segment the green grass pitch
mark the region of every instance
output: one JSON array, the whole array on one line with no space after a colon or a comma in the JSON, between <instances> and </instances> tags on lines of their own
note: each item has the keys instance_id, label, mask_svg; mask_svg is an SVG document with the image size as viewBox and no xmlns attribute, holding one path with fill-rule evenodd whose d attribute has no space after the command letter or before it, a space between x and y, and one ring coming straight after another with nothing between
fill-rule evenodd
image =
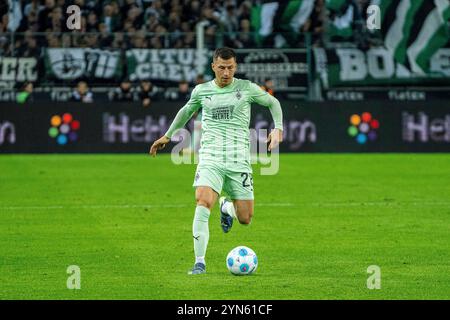
<instances>
[{"instance_id":1,"label":"green grass pitch","mask_svg":"<svg viewBox=\"0 0 450 320\"><path fill-rule=\"evenodd\" d=\"M221 232L217 203L211 214L209 247L207 253L207 275L188 276L187 272L193 265L192 222L195 204L192 185L195 165L173 165L168 155L158 155L155 159L144 155L4 155L0 157L0 299L291 299L450 299L450 155L384 154L282 154L279 175L261 177L258 165L254 167L255 215L252 224L246 227L236 223L228 235ZM228 251L239 245L247 245L256 251L259 261L257 272L252 276L236 277L228 272L225 261ZM70 290L66 287L69 265L78 265L81 271L81 290ZM366 269L372 265L380 266L381 273L381 289L368 289L367 280L370 276Z\"/></svg>"}]
</instances>

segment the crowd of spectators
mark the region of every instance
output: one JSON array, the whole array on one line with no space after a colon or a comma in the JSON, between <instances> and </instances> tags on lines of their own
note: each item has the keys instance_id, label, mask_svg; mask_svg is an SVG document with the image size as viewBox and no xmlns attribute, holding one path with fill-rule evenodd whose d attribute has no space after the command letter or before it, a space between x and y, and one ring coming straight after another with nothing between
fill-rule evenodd
<instances>
[{"instance_id":1,"label":"crowd of spectators","mask_svg":"<svg viewBox=\"0 0 450 320\"><path fill-rule=\"evenodd\" d=\"M139 84L135 84L125 77L116 88L112 88L108 95L110 101L121 102L139 102L144 107L150 107L153 102L161 100L168 101L175 101L186 102L189 100L192 89L187 81L183 80L178 83L178 87L163 88L155 85L148 79L141 80ZM203 75L198 75L196 83L198 84L204 82Z\"/></svg>"},{"instance_id":2,"label":"crowd of spectators","mask_svg":"<svg viewBox=\"0 0 450 320\"><path fill-rule=\"evenodd\" d=\"M189 100L192 89L186 80L181 80L176 87L165 88L156 86L148 79L142 79L139 83L133 82L128 78L124 78L116 87L111 88L107 95L109 100L115 102L136 102L140 103L142 107L150 107L154 101L158 101L162 100L167 101L175 101L186 102ZM94 102L94 95L88 85L85 81L79 81L72 92L70 100L74 102L89 103ZM196 79L196 85L205 82L204 76L200 73Z\"/></svg>"},{"instance_id":3,"label":"crowd of spectators","mask_svg":"<svg viewBox=\"0 0 450 320\"><path fill-rule=\"evenodd\" d=\"M205 21L205 45L213 49L220 40L222 45L238 48L250 48L256 46L254 34L256 30L252 25L252 8L261 1L253 0L106 0L5 0L0 5L0 51L14 50L19 54L27 56L35 55L39 47L79 47L123 49L133 48L192 48L196 47L195 34L195 27L199 21ZM321 32L320 12L323 6L323 0L316 0L315 12L299 32ZM69 5L77 5L81 10L80 30L71 33L66 24L68 14L66 13ZM14 46L9 43L7 32L17 33ZM36 32L43 34L36 36Z\"/></svg>"},{"instance_id":4,"label":"crowd of spectators","mask_svg":"<svg viewBox=\"0 0 450 320\"><path fill-rule=\"evenodd\" d=\"M196 27L199 22L204 22L205 38L205 46L210 49L215 49L218 45L236 48L274 47L274 38L269 36L261 42L255 22L255 7L269 2L258 0L5 0L0 2L0 56L39 57L44 61L43 48L75 47L80 48L99 48L117 50L125 50L131 48L196 48ZM140 101L145 108L158 99L186 100L189 96L191 88L187 82L181 81L177 87L163 89L156 86L149 80L133 84L126 78L108 93L109 100L120 101ZM323 10L326 0L314 0L314 8L308 19L295 31L297 35L312 33L314 42L319 41L323 29ZM87 103L94 101L94 94L88 87L94 85L84 77L80 82L73 87L72 100ZM80 30L69 30L66 23L69 15L67 8L72 5L76 5L81 9ZM273 33L286 32L278 23L287 2L282 5L279 1L280 5L272 24ZM303 45L301 37L294 37L297 43L291 41L288 35L287 47L297 47ZM24 90L23 98L27 101L33 97ZM270 92L270 80L265 85Z\"/></svg>"}]
</instances>

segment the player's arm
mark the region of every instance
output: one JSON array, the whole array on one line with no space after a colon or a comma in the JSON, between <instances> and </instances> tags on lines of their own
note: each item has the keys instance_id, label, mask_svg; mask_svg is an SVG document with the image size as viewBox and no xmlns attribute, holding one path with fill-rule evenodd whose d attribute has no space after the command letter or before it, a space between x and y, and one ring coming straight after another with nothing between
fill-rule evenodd
<instances>
[{"instance_id":1,"label":"player's arm","mask_svg":"<svg viewBox=\"0 0 450 320\"><path fill-rule=\"evenodd\" d=\"M274 97L254 83L251 83L250 88L251 97L251 101L260 105L268 107L270 111L275 125L273 130L269 134L267 141L269 143L268 150L270 151L278 146L281 141L282 143L283 133L283 118L282 111L280 103L277 98Z\"/></svg>"},{"instance_id":2,"label":"player's arm","mask_svg":"<svg viewBox=\"0 0 450 320\"><path fill-rule=\"evenodd\" d=\"M152 156L156 156L157 150L163 149L167 143L169 143L171 138L177 130L183 128L193 115L193 114L199 110L201 106L201 102L196 91L196 87L192 92L191 97L187 103L179 110L168 130L164 135L153 143L151 147L149 152Z\"/></svg>"}]
</instances>

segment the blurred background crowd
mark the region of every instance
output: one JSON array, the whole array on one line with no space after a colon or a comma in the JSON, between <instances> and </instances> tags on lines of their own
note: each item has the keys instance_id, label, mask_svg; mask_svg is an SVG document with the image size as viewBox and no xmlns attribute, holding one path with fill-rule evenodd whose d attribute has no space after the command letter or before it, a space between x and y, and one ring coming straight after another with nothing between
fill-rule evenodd
<instances>
[{"instance_id":1,"label":"blurred background crowd","mask_svg":"<svg viewBox=\"0 0 450 320\"><path fill-rule=\"evenodd\" d=\"M153 56L142 57L132 49L184 49L191 50L197 48L197 29L200 24L204 32L203 47L210 51L218 47L228 46L237 49L255 49L260 55L266 49L308 49L309 58L300 55L293 59L309 65L308 78L315 76L311 66L313 59L318 66L321 61L315 51L316 47L331 50L339 48L356 48L366 53L370 48L382 47L396 53L393 58L410 70L417 69L414 59L400 53L405 45L414 46L414 41L418 39L435 49L416 59L426 60L425 66L421 66L425 71L433 54L441 47L446 47L446 29L436 30L436 34L431 33L433 19L438 18L442 26L448 25L446 13L438 8L441 2L436 0L417 0L414 6L403 5L411 1L371 0L179 0L1 0L0 5L0 57L16 57L22 61L8 63L17 64L15 74L0 77L0 87L24 91L23 97L32 97L27 93L41 86L70 86L71 93L70 98L77 101L88 102L94 101L95 87L108 86L107 95L110 100L139 100L144 105L149 105L149 100L166 99L185 99L194 84L211 79L201 71L188 79L184 76L174 81L167 77L169 71L165 69L156 77L138 75L136 64L142 63L142 69L149 68L145 63L175 64L180 67L180 61L170 62L155 61ZM388 10L384 10L382 31L368 30L366 22L368 18L367 8L374 3ZM75 4L81 11L80 28L74 31L68 28L68 8ZM24 70L32 63L25 58L37 59L32 71L39 76L36 83ZM259 85L267 87L267 83L278 85L279 79L271 82L272 73L259 77ZM407 18L402 29L409 32L394 32L398 25L395 19L403 16ZM330 63L336 63L336 53L326 51ZM304 79L300 85L310 89L312 84ZM12 99L0 92L0 101L7 101ZM419 37L421 29L430 38ZM6 65L3 75L13 69ZM69 51L62 48L75 48ZM396 47L388 47L393 43Z\"/></svg>"},{"instance_id":2,"label":"blurred background crowd","mask_svg":"<svg viewBox=\"0 0 450 320\"><path fill-rule=\"evenodd\" d=\"M259 41L260 36L265 32L264 12L270 13L269 6L261 11L261 6L275 1L237 0L118 0L7 0L0 3L0 50L3 55L14 54L24 56L33 56L43 47L78 47L123 49L134 48L195 48L195 27L199 21L205 21L205 45L213 49L217 44L218 35L223 45L236 48L267 47L275 46L276 39L270 38ZM284 23L283 20L289 19L289 12L297 9L287 1L276 1L279 6L270 26L272 34L282 33L289 34L287 38L295 41L284 41L282 45L292 47L304 46L302 37L291 36L312 33L314 43L320 43L324 30L324 13L332 20L341 15L339 23L346 23L346 19L355 24L365 16L365 10L369 4L369 0L344 0L339 2L347 2L353 7L351 20L338 10L333 10L332 0L328 11L324 11L326 0L316 0L310 7L304 6L306 17L299 17L297 21ZM66 25L66 13L67 7L74 4L81 8L81 30L77 31L77 36L65 33L69 31ZM7 35L13 31L17 36L13 45Z\"/></svg>"}]
</instances>

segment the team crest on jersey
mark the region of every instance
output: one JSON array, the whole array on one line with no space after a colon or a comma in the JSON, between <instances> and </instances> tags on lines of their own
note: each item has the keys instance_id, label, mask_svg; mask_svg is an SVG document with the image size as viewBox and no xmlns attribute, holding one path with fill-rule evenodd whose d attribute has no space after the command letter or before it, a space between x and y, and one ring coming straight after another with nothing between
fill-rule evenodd
<instances>
[{"instance_id":1,"label":"team crest on jersey","mask_svg":"<svg viewBox=\"0 0 450 320\"><path fill-rule=\"evenodd\" d=\"M242 96L241 91L240 93L240 89L237 89L236 97L239 101Z\"/></svg>"},{"instance_id":2,"label":"team crest on jersey","mask_svg":"<svg viewBox=\"0 0 450 320\"><path fill-rule=\"evenodd\" d=\"M195 181L199 181L198 180L200 177L199 172L197 172L195 176Z\"/></svg>"}]
</instances>

